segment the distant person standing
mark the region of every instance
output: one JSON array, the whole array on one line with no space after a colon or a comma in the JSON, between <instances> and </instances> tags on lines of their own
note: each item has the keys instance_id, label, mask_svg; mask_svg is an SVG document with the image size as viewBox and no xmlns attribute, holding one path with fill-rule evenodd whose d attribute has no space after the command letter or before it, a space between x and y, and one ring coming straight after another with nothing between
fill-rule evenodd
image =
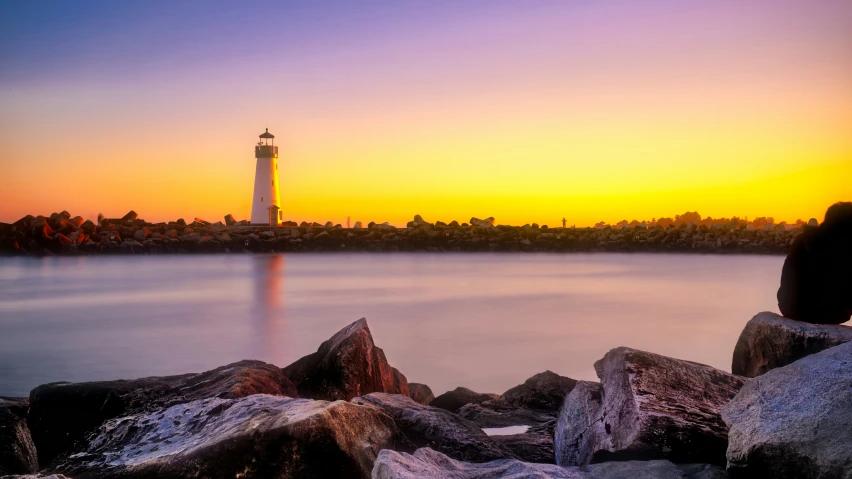
<instances>
[{"instance_id":1,"label":"distant person standing","mask_svg":"<svg viewBox=\"0 0 852 479\"><path fill-rule=\"evenodd\" d=\"M566 224L567 224L566 218L563 217L562 222L562 226L563 224L562 228L564 229L566 228Z\"/></svg>"},{"instance_id":2,"label":"distant person standing","mask_svg":"<svg viewBox=\"0 0 852 479\"><path fill-rule=\"evenodd\" d=\"M848 321L852 315L852 202L840 202L831 206L827 211L823 223L817 227L803 226L804 230L794 242L783 266L780 287L777 294L778 304L783 315L791 319L818 324L838 324Z\"/></svg>"}]
</instances>

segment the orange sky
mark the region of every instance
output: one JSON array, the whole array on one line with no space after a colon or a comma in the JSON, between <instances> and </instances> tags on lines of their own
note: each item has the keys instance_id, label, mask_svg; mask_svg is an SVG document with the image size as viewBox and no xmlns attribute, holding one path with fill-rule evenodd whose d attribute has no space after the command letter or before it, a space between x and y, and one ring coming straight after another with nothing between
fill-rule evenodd
<instances>
[{"instance_id":1,"label":"orange sky","mask_svg":"<svg viewBox=\"0 0 852 479\"><path fill-rule=\"evenodd\" d=\"M387 221L402 225L417 213L432 221L494 216L498 223L557 225L563 216L578 226L673 215L696 210L705 216L774 216L778 221L821 216L832 202L852 199L852 42L852 6L847 2L824 2L823 8L808 8L797 2L689 2L657 1L640 8L626 3L568 5L564 2L529 2L534 8L473 2L456 10L438 2L433 6L353 9L351 15L329 18L327 12L264 11L282 17L276 31L254 32L250 42L235 31L240 12L199 12L197 29L179 30L161 50L143 43L167 18L148 9L104 24L127 22L126 28L86 35L72 28L47 33L42 46L48 61L30 46L25 29L0 34L0 107L0 222L64 209L88 218L121 215L132 208L148 221L201 217L215 222L228 213L248 218L254 170L253 144L267 126L281 147L280 169L285 218L300 221ZM69 12L54 12L58 24L75 26ZM234 42L265 46L259 52ZM13 21L26 12L5 12Z\"/></svg>"}]
</instances>

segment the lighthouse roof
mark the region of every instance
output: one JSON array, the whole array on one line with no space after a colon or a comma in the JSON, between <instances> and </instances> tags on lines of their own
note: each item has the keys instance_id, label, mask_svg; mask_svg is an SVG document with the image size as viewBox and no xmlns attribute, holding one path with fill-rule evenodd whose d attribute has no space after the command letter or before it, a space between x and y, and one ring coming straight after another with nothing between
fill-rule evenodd
<instances>
[{"instance_id":1,"label":"lighthouse roof","mask_svg":"<svg viewBox=\"0 0 852 479\"><path fill-rule=\"evenodd\" d=\"M258 136L263 139L269 138L270 139L274 138L274 135L268 132L268 127L265 132Z\"/></svg>"}]
</instances>

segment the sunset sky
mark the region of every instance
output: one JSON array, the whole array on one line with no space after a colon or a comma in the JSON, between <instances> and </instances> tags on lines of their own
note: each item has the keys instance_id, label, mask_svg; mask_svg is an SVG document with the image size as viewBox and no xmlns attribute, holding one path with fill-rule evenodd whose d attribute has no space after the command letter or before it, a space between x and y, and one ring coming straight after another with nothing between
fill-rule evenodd
<instances>
[{"instance_id":1,"label":"sunset sky","mask_svg":"<svg viewBox=\"0 0 852 479\"><path fill-rule=\"evenodd\" d=\"M789 222L821 216L832 202L852 199L852 1L462 1L220 2L206 1L0 2L0 222L64 209L91 219L101 211L110 218L134 209L146 220L248 218L254 177L253 145L266 127L281 147L280 166L284 219L345 223L346 219L404 224L416 213L431 221L494 216L498 223L557 225L563 216L578 226L673 215L696 210L705 216L770 216Z\"/></svg>"}]
</instances>

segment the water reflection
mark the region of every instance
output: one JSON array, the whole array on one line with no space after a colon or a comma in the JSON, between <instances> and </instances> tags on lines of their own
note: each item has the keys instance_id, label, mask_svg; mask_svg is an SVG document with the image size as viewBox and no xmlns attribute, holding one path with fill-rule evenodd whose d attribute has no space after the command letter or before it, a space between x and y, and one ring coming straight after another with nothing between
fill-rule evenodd
<instances>
[{"instance_id":1,"label":"water reflection","mask_svg":"<svg viewBox=\"0 0 852 479\"><path fill-rule=\"evenodd\" d=\"M253 281L252 285L254 294L252 317L253 315L254 334L252 352L252 357L262 357L266 358L274 356L275 339L278 335L280 326L284 319L284 310L282 297L284 282L285 260L284 255L277 254L252 257Z\"/></svg>"}]
</instances>

